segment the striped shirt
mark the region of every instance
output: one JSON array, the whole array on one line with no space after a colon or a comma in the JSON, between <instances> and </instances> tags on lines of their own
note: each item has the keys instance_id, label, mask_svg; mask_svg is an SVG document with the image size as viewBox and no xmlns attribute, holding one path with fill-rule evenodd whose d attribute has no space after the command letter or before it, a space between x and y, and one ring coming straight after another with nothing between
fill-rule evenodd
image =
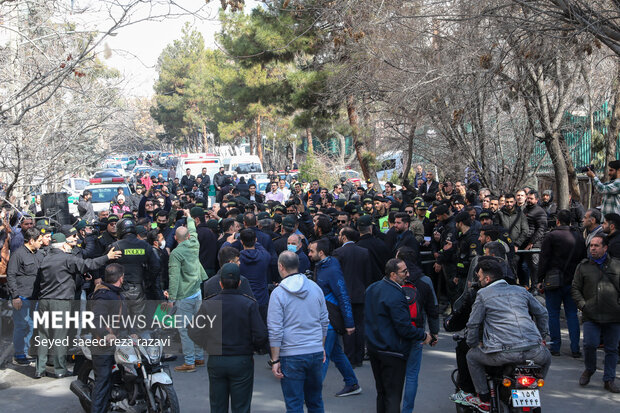
<instances>
[{"instance_id":1,"label":"striped shirt","mask_svg":"<svg viewBox=\"0 0 620 413\"><path fill-rule=\"evenodd\" d=\"M599 193L603 194L603 197L601 207L601 212L603 217L609 213L613 213L620 214L620 179L604 183L601 182L597 176L593 179L595 187Z\"/></svg>"}]
</instances>

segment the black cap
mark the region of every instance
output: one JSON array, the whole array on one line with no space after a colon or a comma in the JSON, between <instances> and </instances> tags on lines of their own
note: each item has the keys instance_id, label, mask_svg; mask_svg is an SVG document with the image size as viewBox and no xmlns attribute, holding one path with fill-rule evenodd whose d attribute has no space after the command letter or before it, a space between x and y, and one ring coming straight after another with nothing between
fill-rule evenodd
<instances>
[{"instance_id":1,"label":"black cap","mask_svg":"<svg viewBox=\"0 0 620 413\"><path fill-rule=\"evenodd\" d=\"M129 212L125 212L122 216L122 219L134 219L134 215L133 214Z\"/></svg>"},{"instance_id":2,"label":"black cap","mask_svg":"<svg viewBox=\"0 0 620 413\"><path fill-rule=\"evenodd\" d=\"M295 218L293 216L287 215L282 220L282 226L287 229L294 229L296 222Z\"/></svg>"},{"instance_id":3,"label":"black cap","mask_svg":"<svg viewBox=\"0 0 620 413\"><path fill-rule=\"evenodd\" d=\"M144 235L148 232L146 227L142 225L137 225L136 228L136 234L139 235Z\"/></svg>"},{"instance_id":4,"label":"black cap","mask_svg":"<svg viewBox=\"0 0 620 413\"><path fill-rule=\"evenodd\" d=\"M344 199L338 199L335 204L337 207L341 207L341 208L345 206L346 202Z\"/></svg>"},{"instance_id":5,"label":"black cap","mask_svg":"<svg viewBox=\"0 0 620 413\"><path fill-rule=\"evenodd\" d=\"M367 197L363 199L362 203L364 204L369 203L373 203L373 199L369 197Z\"/></svg>"},{"instance_id":6,"label":"black cap","mask_svg":"<svg viewBox=\"0 0 620 413\"><path fill-rule=\"evenodd\" d=\"M208 219L206 225L207 227L213 230L219 230L219 224L217 220L213 219Z\"/></svg>"},{"instance_id":7,"label":"black cap","mask_svg":"<svg viewBox=\"0 0 620 413\"><path fill-rule=\"evenodd\" d=\"M357 221L358 228L359 227L368 227L372 225L373 224L373 220L371 216L369 215L362 215Z\"/></svg>"},{"instance_id":8,"label":"black cap","mask_svg":"<svg viewBox=\"0 0 620 413\"><path fill-rule=\"evenodd\" d=\"M79 231L80 230L86 228L88 225L86 221L87 220L79 220L75 225L75 229Z\"/></svg>"},{"instance_id":9,"label":"black cap","mask_svg":"<svg viewBox=\"0 0 620 413\"><path fill-rule=\"evenodd\" d=\"M36 223L35 227L40 230L42 234L50 233L53 229L50 225L49 220L45 219L39 219Z\"/></svg>"},{"instance_id":10,"label":"black cap","mask_svg":"<svg viewBox=\"0 0 620 413\"><path fill-rule=\"evenodd\" d=\"M310 206L312 207L308 207L308 211L311 213L316 213L318 212L318 208L314 206Z\"/></svg>"},{"instance_id":11,"label":"black cap","mask_svg":"<svg viewBox=\"0 0 620 413\"><path fill-rule=\"evenodd\" d=\"M428 208L427 203L423 201L419 201L417 204L416 208L419 209L423 210L427 210Z\"/></svg>"},{"instance_id":12,"label":"black cap","mask_svg":"<svg viewBox=\"0 0 620 413\"><path fill-rule=\"evenodd\" d=\"M265 212L261 212L257 214L257 220L261 220L270 218L270 217L269 213Z\"/></svg>"},{"instance_id":13,"label":"black cap","mask_svg":"<svg viewBox=\"0 0 620 413\"><path fill-rule=\"evenodd\" d=\"M348 203L343 209L344 212L348 212L350 214L354 213L354 212L357 208L358 207L354 204Z\"/></svg>"},{"instance_id":14,"label":"black cap","mask_svg":"<svg viewBox=\"0 0 620 413\"><path fill-rule=\"evenodd\" d=\"M198 206L194 207L190 210L190 215L193 219L194 218L206 215L205 214L205 212L203 208Z\"/></svg>"},{"instance_id":15,"label":"black cap","mask_svg":"<svg viewBox=\"0 0 620 413\"><path fill-rule=\"evenodd\" d=\"M109 215L107 219L106 223L109 224L113 222L117 222L119 221L119 217L116 215Z\"/></svg>"},{"instance_id":16,"label":"black cap","mask_svg":"<svg viewBox=\"0 0 620 413\"><path fill-rule=\"evenodd\" d=\"M240 270L238 265L233 263L227 263L222 266L220 272L220 276L222 281L227 280L231 280L236 282L240 282Z\"/></svg>"},{"instance_id":17,"label":"black cap","mask_svg":"<svg viewBox=\"0 0 620 413\"><path fill-rule=\"evenodd\" d=\"M372 180L371 179L367 179L366 182L367 184L371 184L372 182Z\"/></svg>"},{"instance_id":18,"label":"black cap","mask_svg":"<svg viewBox=\"0 0 620 413\"><path fill-rule=\"evenodd\" d=\"M60 232L67 237L67 238L77 234L77 229L70 225L62 225Z\"/></svg>"},{"instance_id":19,"label":"black cap","mask_svg":"<svg viewBox=\"0 0 620 413\"><path fill-rule=\"evenodd\" d=\"M486 219L493 219L494 217L494 215L492 211L488 209L485 209L481 211L478 217L479 220Z\"/></svg>"}]
</instances>

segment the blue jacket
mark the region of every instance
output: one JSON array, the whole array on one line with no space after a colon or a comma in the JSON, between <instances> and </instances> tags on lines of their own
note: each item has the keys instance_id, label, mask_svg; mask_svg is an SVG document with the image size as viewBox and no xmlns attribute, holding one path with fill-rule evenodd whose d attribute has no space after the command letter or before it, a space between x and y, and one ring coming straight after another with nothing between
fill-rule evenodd
<instances>
[{"instance_id":1,"label":"blue jacket","mask_svg":"<svg viewBox=\"0 0 620 413\"><path fill-rule=\"evenodd\" d=\"M310 261L306 254L303 252L303 248L301 248L295 253L298 255L299 261L299 266L298 271L303 274L304 273L308 270L309 270L311 266Z\"/></svg>"},{"instance_id":2,"label":"blue jacket","mask_svg":"<svg viewBox=\"0 0 620 413\"><path fill-rule=\"evenodd\" d=\"M325 299L333 304L339 305L341 313L343 317L346 329L355 327L352 311L352 309L343 274L338 260L331 257L326 257L325 259L317 263L315 267L315 278L317 283L325 295Z\"/></svg>"},{"instance_id":3,"label":"blue jacket","mask_svg":"<svg viewBox=\"0 0 620 413\"><path fill-rule=\"evenodd\" d=\"M411 323L411 318L405 295L400 286L386 277L369 286L365 295L365 332L367 345L370 352L390 352L407 359L413 340L422 341L425 337L425 332L423 328L416 328Z\"/></svg>"},{"instance_id":4,"label":"blue jacket","mask_svg":"<svg viewBox=\"0 0 620 413\"><path fill-rule=\"evenodd\" d=\"M267 305L269 301L268 283L269 273L269 268L271 259L270 255L261 244L257 242L254 249L245 249L240 251L240 273L244 275L249 281L252 291L259 305L262 306Z\"/></svg>"}]
</instances>

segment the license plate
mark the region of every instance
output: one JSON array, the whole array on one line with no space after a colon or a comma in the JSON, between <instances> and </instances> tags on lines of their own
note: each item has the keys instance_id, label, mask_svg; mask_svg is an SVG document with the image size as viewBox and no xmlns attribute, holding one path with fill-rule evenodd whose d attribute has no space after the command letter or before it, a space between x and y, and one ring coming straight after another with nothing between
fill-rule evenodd
<instances>
[{"instance_id":1,"label":"license plate","mask_svg":"<svg viewBox=\"0 0 620 413\"><path fill-rule=\"evenodd\" d=\"M513 407L540 407L541 405L539 395L539 390L520 390L512 389L512 403Z\"/></svg>"}]
</instances>

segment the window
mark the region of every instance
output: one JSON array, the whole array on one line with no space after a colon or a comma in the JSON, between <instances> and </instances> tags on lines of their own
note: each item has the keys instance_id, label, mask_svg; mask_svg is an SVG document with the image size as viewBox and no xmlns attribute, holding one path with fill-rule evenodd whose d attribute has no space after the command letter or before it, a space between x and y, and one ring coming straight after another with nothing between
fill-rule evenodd
<instances>
[{"instance_id":1,"label":"window","mask_svg":"<svg viewBox=\"0 0 620 413\"><path fill-rule=\"evenodd\" d=\"M261 172L261 165L258 163L241 163L236 165L237 166L233 169L239 174L248 174L252 173Z\"/></svg>"}]
</instances>

